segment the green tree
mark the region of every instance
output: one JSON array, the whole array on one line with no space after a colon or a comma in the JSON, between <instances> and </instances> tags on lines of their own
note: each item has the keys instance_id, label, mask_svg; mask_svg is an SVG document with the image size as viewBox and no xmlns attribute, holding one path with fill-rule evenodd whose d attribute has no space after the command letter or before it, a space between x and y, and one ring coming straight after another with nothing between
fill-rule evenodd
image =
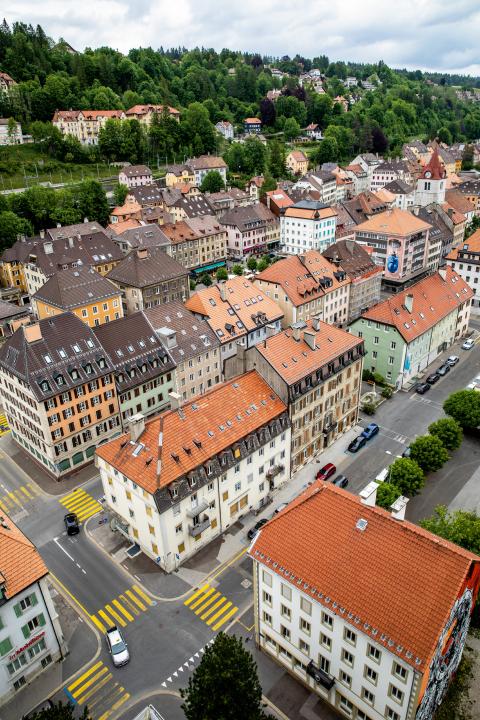
<instances>
[{"instance_id":1,"label":"green tree","mask_svg":"<svg viewBox=\"0 0 480 720\"><path fill-rule=\"evenodd\" d=\"M454 418L464 430L474 429L480 427L480 393L475 390L460 390L450 395L443 405L444 412Z\"/></svg>"},{"instance_id":2,"label":"green tree","mask_svg":"<svg viewBox=\"0 0 480 720\"><path fill-rule=\"evenodd\" d=\"M78 199L79 209L83 218L88 217L90 221L95 221L103 225L108 224L109 214L109 208L105 192L101 184L95 180L86 180L80 184L79 188Z\"/></svg>"},{"instance_id":3,"label":"green tree","mask_svg":"<svg viewBox=\"0 0 480 720\"><path fill-rule=\"evenodd\" d=\"M218 282L223 281L228 279L228 273L225 267L220 267L216 272L216 278Z\"/></svg>"},{"instance_id":4,"label":"green tree","mask_svg":"<svg viewBox=\"0 0 480 720\"><path fill-rule=\"evenodd\" d=\"M417 494L419 490L423 487L425 482L424 478L424 474L417 462L409 458L399 458L389 467L389 482L397 487L403 495L410 496Z\"/></svg>"},{"instance_id":5,"label":"green tree","mask_svg":"<svg viewBox=\"0 0 480 720\"><path fill-rule=\"evenodd\" d=\"M473 511L456 510L449 513L447 506L436 506L434 515L425 519L420 523L423 528L476 554L480 554L480 517Z\"/></svg>"},{"instance_id":6,"label":"green tree","mask_svg":"<svg viewBox=\"0 0 480 720\"><path fill-rule=\"evenodd\" d=\"M14 142L17 130L17 124L16 120L12 117L8 118L7 128L7 132L10 143Z\"/></svg>"},{"instance_id":7,"label":"green tree","mask_svg":"<svg viewBox=\"0 0 480 720\"><path fill-rule=\"evenodd\" d=\"M251 654L244 648L242 639L221 633L217 635L213 644L207 646L200 663L189 680L187 688L180 691L184 701L182 708L188 720L239 720L262 720L266 717L262 707L262 690L257 674L257 668Z\"/></svg>"},{"instance_id":8,"label":"green tree","mask_svg":"<svg viewBox=\"0 0 480 720\"><path fill-rule=\"evenodd\" d=\"M225 188L224 182L222 176L218 171L214 170L207 173L204 178L200 186L200 192L212 192L214 193L219 192Z\"/></svg>"},{"instance_id":9,"label":"green tree","mask_svg":"<svg viewBox=\"0 0 480 720\"><path fill-rule=\"evenodd\" d=\"M378 485L376 496L376 505L388 510L390 507L402 494L401 490L390 482L383 482Z\"/></svg>"},{"instance_id":10,"label":"green tree","mask_svg":"<svg viewBox=\"0 0 480 720\"><path fill-rule=\"evenodd\" d=\"M411 451L410 456L410 460L415 461L424 472L435 471L441 468L448 459L448 453L439 438L433 435L425 435L417 438L410 446Z\"/></svg>"},{"instance_id":11,"label":"green tree","mask_svg":"<svg viewBox=\"0 0 480 720\"><path fill-rule=\"evenodd\" d=\"M318 148L312 154L311 158L314 163L320 165L329 162L335 162L338 160L339 156L337 141L334 137L326 137L321 142Z\"/></svg>"},{"instance_id":12,"label":"green tree","mask_svg":"<svg viewBox=\"0 0 480 720\"><path fill-rule=\"evenodd\" d=\"M258 174L263 174L266 166L267 150L264 144L257 137L249 137L245 142L243 146L244 166L244 171L251 175Z\"/></svg>"},{"instance_id":13,"label":"green tree","mask_svg":"<svg viewBox=\"0 0 480 720\"><path fill-rule=\"evenodd\" d=\"M122 206L124 203L130 189L125 185L121 183L117 183L113 189L113 193L116 206Z\"/></svg>"},{"instance_id":14,"label":"green tree","mask_svg":"<svg viewBox=\"0 0 480 720\"><path fill-rule=\"evenodd\" d=\"M33 235L33 227L30 221L20 217L13 212L8 210L6 211L0 212L0 251L10 247L15 243L18 235L24 235L28 236Z\"/></svg>"},{"instance_id":15,"label":"green tree","mask_svg":"<svg viewBox=\"0 0 480 720\"><path fill-rule=\"evenodd\" d=\"M122 121L115 119L109 119L99 131L98 146L101 156L110 161L117 161L122 159L123 143L123 134Z\"/></svg>"},{"instance_id":16,"label":"green tree","mask_svg":"<svg viewBox=\"0 0 480 720\"><path fill-rule=\"evenodd\" d=\"M439 142L449 145L452 143L452 135L450 131L447 127L443 126L438 131L437 135Z\"/></svg>"},{"instance_id":17,"label":"green tree","mask_svg":"<svg viewBox=\"0 0 480 720\"><path fill-rule=\"evenodd\" d=\"M299 124L295 118L291 117L286 119L283 130L285 139L290 141L298 137L300 134L301 129Z\"/></svg>"},{"instance_id":18,"label":"green tree","mask_svg":"<svg viewBox=\"0 0 480 720\"><path fill-rule=\"evenodd\" d=\"M239 264L235 264L232 268L232 273L237 276L239 276L243 275L243 266Z\"/></svg>"},{"instance_id":19,"label":"green tree","mask_svg":"<svg viewBox=\"0 0 480 720\"><path fill-rule=\"evenodd\" d=\"M214 126L210 120L208 110L199 102L193 102L188 106L186 111L182 114L181 127L185 145L191 145L197 154L206 153L215 151L216 140Z\"/></svg>"},{"instance_id":20,"label":"green tree","mask_svg":"<svg viewBox=\"0 0 480 720\"><path fill-rule=\"evenodd\" d=\"M264 258L262 258L258 261L257 268L257 269L259 272L263 272L269 265L268 261Z\"/></svg>"},{"instance_id":21,"label":"green tree","mask_svg":"<svg viewBox=\"0 0 480 720\"><path fill-rule=\"evenodd\" d=\"M254 271L257 269L257 265L258 265L256 257L250 256L247 262L247 266L249 270L253 272Z\"/></svg>"},{"instance_id":22,"label":"green tree","mask_svg":"<svg viewBox=\"0 0 480 720\"><path fill-rule=\"evenodd\" d=\"M269 146L269 157L268 164L269 170L272 176L277 179L285 177L286 173L286 157L284 145L277 140L272 140Z\"/></svg>"},{"instance_id":23,"label":"green tree","mask_svg":"<svg viewBox=\"0 0 480 720\"><path fill-rule=\"evenodd\" d=\"M200 277L200 283L204 284L207 287L211 286L213 282L212 278L211 277L208 273L203 273Z\"/></svg>"},{"instance_id":24,"label":"green tree","mask_svg":"<svg viewBox=\"0 0 480 720\"><path fill-rule=\"evenodd\" d=\"M463 433L462 428L456 420L452 418L443 418L429 425L428 429L430 434L438 437L446 449L452 451L460 447L463 437Z\"/></svg>"},{"instance_id":25,"label":"green tree","mask_svg":"<svg viewBox=\"0 0 480 720\"><path fill-rule=\"evenodd\" d=\"M74 720L77 718L77 714L74 707L71 703L63 704L61 701L53 705L53 707L36 712L32 715L29 715L30 720ZM89 720L90 716L88 711L88 707L85 707L80 716L78 716L78 720Z\"/></svg>"}]
</instances>

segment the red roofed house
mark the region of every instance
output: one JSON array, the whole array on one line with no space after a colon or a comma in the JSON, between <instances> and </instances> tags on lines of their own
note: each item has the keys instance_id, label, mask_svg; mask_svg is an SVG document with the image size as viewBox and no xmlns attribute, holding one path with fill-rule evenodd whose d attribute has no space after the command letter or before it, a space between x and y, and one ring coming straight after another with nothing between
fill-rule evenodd
<instances>
[{"instance_id":1,"label":"red roofed house","mask_svg":"<svg viewBox=\"0 0 480 720\"><path fill-rule=\"evenodd\" d=\"M291 151L286 158L286 163L287 167L293 174L298 175L303 175L307 173L308 169L308 159L305 154L301 151Z\"/></svg>"},{"instance_id":2,"label":"red roofed house","mask_svg":"<svg viewBox=\"0 0 480 720\"><path fill-rule=\"evenodd\" d=\"M75 111L71 110L65 111L57 110L54 115L52 122L62 133L74 136L84 145L94 145L98 144L99 131L104 127L107 121L111 119L124 120L126 116L123 110L79 110Z\"/></svg>"},{"instance_id":3,"label":"red roofed house","mask_svg":"<svg viewBox=\"0 0 480 720\"><path fill-rule=\"evenodd\" d=\"M262 127L262 123L260 119L256 118L246 118L244 121L244 131L246 134L255 133L257 134L261 132Z\"/></svg>"},{"instance_id":4,"label":"red roofed house","mask_svg":"<svg viewBox=\"0 0 480 720\"><path fill-rule=\"evenodd\" d=\"M232 381L220 385L180 406L178 393L170 393L171 409L146 422L142 414L130 417L130 431L111 442L97 447L96 462L99 467L107 505L122 533L140 546L141 550L167 572L171 572L254 508L263 507L270 490L290 477L290 425L286 406L257 372L251 371ZM218 617L212 629L217 630L235 611L226 604L223 618Z\"/></svg>"},{"instance_id":5,"label":"red roofed house","mask_svg":"<svg viewBox=\"0 0 480 720\"><path fill-rule=\"evenodd\" d=\"M166 113L178 122L180 121L180 112L175 108L169 106L150 104L144 105L138 104L126 111L126 117L129 119L136 119L143 125L149 126L154 116Z\"/></svg>"},{"instance_id":6,"label":"red roofed house","mask_svg":"<svg viewBox=\"0 0 480 720\"><path fill-rule=\"evenodd\" d=\"M480 230L477 230L460 245L452 249L446 257L446 261L455 272L468 284L471 289L473 294L472 303L472 313L480 314Z\"/></svg>"},{"instance_id":7,"label":"red roofed house","mask_svg":"<svg viewBox=\"0 0 480 720\"><path fill-rule=\"evenodd\" d=\"M253 561L255 632L257 646L277 662L291 675L346 717L362 720L432 720L459 665L480 583L480 558L458 546L439 538L404 519L405 498L392 505L392 513L375 506L377 483L370 483L358 497L329 483L317 482L265 525L258 533L249 551Z\"/></svg>"},{"instance_id":8,"label":"red roofed house","mask_svg":"<svg viewBox=\"0 0 480 720\"><path fill-rule=\"evenodd\" d=\"M305 128L305 135L309 138L313 140L320 140L323 138L321 130L318 124L312 123Z\"/></svg>"},{"instance_id":9,"label":"red roofed house","mask_svg":"<svg viewBox=\"0 0 480 720\"><path fill-rule=\"evenodd\" d=\"M373 372L379 373L397 387L410 386L417 381L426 367L441 353L468 330L470 311L473 293L469 286L457 273L448 266L412 285L407 289L368 309L350 327L351 332L364 339L367 352L366 367Z\"/></svg>"}]
</instances>

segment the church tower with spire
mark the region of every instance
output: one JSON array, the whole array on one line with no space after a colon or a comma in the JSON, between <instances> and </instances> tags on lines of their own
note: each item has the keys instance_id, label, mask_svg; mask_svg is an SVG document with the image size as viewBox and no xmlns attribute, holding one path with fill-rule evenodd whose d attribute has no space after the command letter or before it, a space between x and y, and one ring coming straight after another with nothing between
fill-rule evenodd
<instances>
[{"instance_id":1,"label":"church tower with spire","mask_svg":"<svg viewBox=\"0 0 480 720\"><path fill-rule=\"evenodd\" d=\"M415 193L415 199L414 204L417 206L426 206L432 203L442 204L445 200L446 182L446 172L441 162L437 148L435 148L430 160L423 170L417 181Z\"/></svg>"}]
</instances>

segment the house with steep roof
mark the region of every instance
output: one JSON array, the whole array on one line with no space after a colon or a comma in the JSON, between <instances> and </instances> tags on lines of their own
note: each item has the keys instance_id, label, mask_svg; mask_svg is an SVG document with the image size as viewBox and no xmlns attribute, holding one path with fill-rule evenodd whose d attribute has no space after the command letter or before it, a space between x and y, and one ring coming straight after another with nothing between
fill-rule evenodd
<instances>
[{"instance_id":1,"label":"house with steep roof","mask_svg":"<svg viewBox=\"0 0 480 720\"><path fill-rule=\"evenodd\" d=\"M306 321L299 321L276 335L267 337L265 341L248 350L238 344L236 356L227 361L225 371L227 379L251 369L256 369L287 406L292 427L291 448L292 470L296 470L314 456L318 455L357 422L363 360L363 340L341 329L327 324L316 318Z\"/></svg>"},{"instance_id":2,"label":"house with steep roof","mask_svg":"<svg viewBox=\"0 0 480 720\"><path fill-rule=\"evenodd\" d=\"M308 169L308 157L301 151L295 150L287 154L286 160L286 164L287 168L292 174L297 175L303 175L307 173Z\"/></svg>"},{"instance_id":3,"label":"house with steep roof","mask_svg":"<svg viewBox=\"0 0 480 720\"><path fill-rule=\"evenodd\" d=\"M468 284L473 294L472 301L471 312L476 315L480 314L480 230L478 230L467 238L459 245L452 248L445 259L450 267Z\"/></svg>"},{"instance_id":4,"label":"house with steep roof","mask_svg":"<svg viewBox=\"0 0 480 720\"><path fill-rule=\"evenodd\" d=\"M252 205L235 207L223 214L220 218L220 222L227 230L227 254L233 260L242 260L246 257L270 252L278 248L280 240L280 224L277 217L262 203Z\"/></svg>"},{"instance_id":5,"label":"house with steep roof","mask_svg":"<svg viewBox=\"0 0 480 720\"><path fill-rule=\"evenodd\" d=\"M188 160L187 160L186 164L193 174L195 185L200 186L207 174L214 171L219 173L224 183L226 183L226 178L228 167L222 157L210 155L202 155Z\"/></svg>"},{"instance_id":6,"label":"house with steep roof","mask_svg":"<svg viewBox=\"0 0 480 720\"><path fill-rule=\"evenodd\" d=\"M181 264L198 275L205 273L211 273L226 265L227 247L227 231L215 216L209 215L202 215L164 226L163 230L170 240L170 254Z\"/></svg>"},{"instance_id":7,"label":"house with steep roof","mask_svg":"<svg viewBox=\"0 0 480 720\"><path fill-rule=\"evenodd\" d=\"M319 125L315 123L310 123L305 129L305 134L309 139L314 140L319 140L323 139L322 131Z\"/></svg>"},{"instance_id":8,"label":"house with steep roof","mask_svg":"<svg viewBox=\"0 0 480 720\"><path fill-rule=\"evenodd\" d=\"M407 164L403 160L396 160L391 160L387 162L383 162L375 166L371 174L369 188L373 193L395 180L404 180L407 184L412 182L412 178Z\"/></svg>"},{"instance_id":9,"label":"house with steep roof","mask_svg":"<svg viewBox=\"0 0 480 720\"><path fill-rule=\"evenodd\" d=\"M125 255L131 250L141 247L162 247L166 252L170 252L170 239L157 223L144 223L136 227L127 229L117 235L113 239Z\"/></svg>"},{"instance_id":10,"label":"house with steep roof","mask_svg":"<svg viewBox=\"0 0 480 720\"><path fill-rule=\"evenodd\" d=\"M295 204L293 199L287 194L287 192L279 187L276 189L271 191L267 191L264 195L261 201L264 204L270 209L275 216L280 217L283 210Z\"/></svg>"},{"instance_id":11,"label":"house with steep roof","mask_svg":"<svg viewBox=\"0 0 480 720\"><path fill-rule=\"evenodd\" d=\"M163 198L161 188L155 183L152 184L136 186L130 188L127 196L126 197L126 203L133 201L140 205L142 209L147 208L163 207Z\"/></svg>"},{"instance_id":12,"label":"house with steep roof","mask_svg":"<svg viewBox=\"0 0 480 720\"><path fill-rule=\"evenodd\" d=\"M283 210L280 220L280 240L283 251L289 254L297 254L312 250L322 251L335 239L336 219L337 214L333 207L323 202L312 200L301 200Z\"/></svg>"},{"instance_id":13,"label":"house with steep roof","mask_svg":"<svg viewBox=\"0 0 480 720\"><path fill-rule=\"evenodd\" d=\"M216 131L228 140L233 139L234 135L234 129L232 124L228 121L220 121L215 124Z\"/></svg>"},{"instance_id":14,"label":"house with steep roof","mask_svg":"<svg viewBox=\"0 0 480 720\"><path fill-rule=\"evenodd\" d=\"M90 267L82 267L61 270L51 277L35 294L32 298L32 304L35 309L35 313L39 320L55 316L65 312L72 312L90 327L94 327L104 323L123 317L121 293L116 285Z\"/></svg>"},{"instance_id":15,"label":"house with steep roof","mask_svg":"<svg viewBox=\"0 0 480 720\"><path fill-rule=\"evenodd\" d=\"M113 375L113 366L92 330L73 313L68 312L21 327L0 348L0 383L2 402L15 443L36 463L57 480L92 461L95 447L118 434L120 425L117 399Z\"/></svg>"},{"instance_id":16,"label":"house with steep roof","mask_svg":"<svg viewBox=\"0 0 480 720\"><path fill-rule=\"evenodd\" d=\"M264 505L271 491L290 477L290 424L285 405L259 374L253 370L230 382L224 383L182 404L177 393L170 394L171 409L146 422L141 413L130 418L130 431L111 443L98 448L96 460L102 481L106 505L118 529L166 572L173 571L237 522L245 514ZM229 605L217 611L212 630L217 631L238 609Z\"/></svg>"},{"instance_id":17,"label":"house with steep roof","mask_svg":"<svg viewBox=\"0 0 480 720\"><path fill-rule=\"evenodd\" d=\"M18 690L30 683L44 672L51 669L54 663L59 662L68 654L68 649L54 604L49 579L49 571L36 547L31 542L2 510L0 521L0 601L1 613L0 646L0 705L3 705L13 698Z\"/></svg>"},{"instance_id":18,"label":"house with steep roof","mask_svg":"<svg viewBox=\"0 0 480 720\"><path fill-rule=\"evenodd\" d=\"M121 184L126 185L129 189L142 186L148 186L153 184L153 178L152 171L146 165L126 165L121 170L118 177L118 182Z\"/></svg>"},{"instance_id":19,"label":"house with steep roof","mask_svg":"<svg viewBox=\"0 0 480 720\"><path fill-rule=\"evenodd\" d=\"M470 179L456 186L456 190L464 196L468 200L472 203L475 208L475 214L480 216L480 180L474 179Z\"/></svg>"},{"instance_id":20,"label":"house with steep roof","mask_svg":"<svg viewBox=\"0 0 480 720\"><path fill-rule=\"evenodd\" d=\"M53 126L58 128L62 134L74 136L82 145L97 145L100 131L106 124L110 120L125 120L126 116L124 110L57 110L54 114L52 121Z\"/></svg>"},{"instance_id":21,"label":"house with steep roof","mask_svg":"<svg viewBox=\"0 0 480 720\"><path fill-rule=\"evenodd\" d=\"M122 292L125 314L130 314L140 310L176 300L184 300L189 297L189 272L173 258L169 256L162 247L155 246L151 247L140 247L128 253L118 265L106 276L117 285Z\"/></svg>"},{"instance_id":22,"label":"house with steep roof","mask_svg":"<svg viewBox=\"0 0 480 720\"><path fill-rule=\"evenodd\" d=\"M183 193L181 187L170 187L162 191L164 209L172 215L175 222L205 215L215 215L215 210L207 195L200 193L196 187L194 195L192 192Z\"/></svg>"},{"instance_id":23,"label":"house with steep roof","mask_svg":"<svg viewBox=\"0 0 480 720\"><path fill-rule=\"evenodd\" d=\"M0 343L4 337L5 338L11 336L21 325L30 323L31 319L31 308L24 305L20 306L11 302L0 299Z\"/></svg>"},{"instance_id":24,"label":"house with steep roof","mask_svg":"<svg viewBox=\"0 0 480 720\"><path fill-rule=\"evenodd\" d=\"M397 179L390 182L384 186L383 190L391 193L394 197L394 206L402 210L408 210L414 206L415 202L415 188L411 185L401 179ZM377 196L380 196L377 191Z\"/></svg>"},{"instance_id":25,"label":"house with steep roof","mask_svg":"<svg viewBox=\"0 0 480 720\"><path fill-rule=\"evenodd\" d=\"M409 720L432 720L460 663L480 585L480 557L404 519L406 499L402 497L387 511L375 505L378 483L372 481L358 496L329 483L317 481L264 526L256 536L249 550L253 563L256 645L302 685L344 716L361 720Z\"/></svg>"},{"instance_id":26,"label":"house with steep roof","mask_svg":"<svg viewBox=\"0 0 480 720\"><path fill-rule=\"evenodd\" d=\"M135 119L148 128L155 116L157 117L166 114L171 118L178 122L180 121L180 114L179 110L173 107L159 104L137 104L126 111L126 117L129 119Z\"/></svg>"},{"instance_id":27,"label":"house with steep roof","mask_svg":"<svg viewBox=\"0 0 480 720\"><path fill-rule=\"evenodd\" d=\"M261 133L262 125L261 120L257 118L253 118L249 117L244 119L244 133L247 134L253 134L253 133L257 134Z\"/></svg>"},{"instance_id":28,"label":"house with steep roof","mask_svg":"<svg viewBox=\"0 0 480 720\"><path fill-rule=\"evenodd\" d=\"M336 201L337 194L337 186L336 177L331 171L321 170L316 170L302 176L293 186L295 190L312 191L319 193L318 200L326 204L330 204Z\"/></svg>"},{"instance_id":29,"label":"house with steep roof","mask_svg":"<svg viewBox=\"0 0 480 720\"><path fill-rule=\"evenodd\" d=\"M452 268L447 266L365 311L349 328L351 332L364 340L367 353L366 365L369 370L380 374L396 388L409 387L420 377L425 369L441 353L467 332L473 295L471 288Z\"/></svg>"},{"instance_id":30,"label":"house with steep roof","mask_svg":"<svg viewBox=\"0 0 480 720\"><path fill-rule=\"evenodd\" d=\"M254 277L254 284L279 305L284 316L281 326L285 328L295 323L308 320L315 316L331 324L341 325L347 323L349 313L350 281L345 271L332 263L323 255L316 250L310 250L302 254L291 255L276 262Z\"/></svg>"}]
</instances>

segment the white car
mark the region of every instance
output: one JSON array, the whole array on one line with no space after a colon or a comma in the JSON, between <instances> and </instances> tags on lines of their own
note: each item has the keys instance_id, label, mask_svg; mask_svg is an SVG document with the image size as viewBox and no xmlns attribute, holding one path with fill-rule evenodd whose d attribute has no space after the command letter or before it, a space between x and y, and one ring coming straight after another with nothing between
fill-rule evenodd
<instances>
[{"instance_id":1,"label":"white car","mask_svg":"<svg viewBox=\"0 0 480 720\"><path fill-rule=\"evenodd\" d=\"M465 340L461 347L465 350L469 350L473 348L475 344L475 343L472 339L468 339L466 340Z\"/></svg>"},{"instance_id":2,"label":"white car","mask_svg":"<svg viewBox=\"0 0 480 720\"><path fill-rule=\"evenodd\" d=\"M130 658L127 645L120 631L116 626L112 626L106 631L106 635L105 637L108 650L112 657L113 664L117 667L123 666L129 662Z\"/></svg>"},{"instance_id":3,"label":"white car","mask_svg":"<svg viewBox=\"0 0 480 720\"><path fill-rule=\"evenodd\" d=\"M468 384L466 389L472 390L470 389L472 389L480 391L480 375L476 377Z\"/></svg>"},{"instance_id":4,"label":"white car","mask_svg":"<svg viewBox=\"0 0 480 720\"><path fill-rule=\"evenodd\" d=\"M460 358L458 356L452 355L447 358L446 363L452 367L453 367L458 363Z\"/></svg>"}]
</instances>

